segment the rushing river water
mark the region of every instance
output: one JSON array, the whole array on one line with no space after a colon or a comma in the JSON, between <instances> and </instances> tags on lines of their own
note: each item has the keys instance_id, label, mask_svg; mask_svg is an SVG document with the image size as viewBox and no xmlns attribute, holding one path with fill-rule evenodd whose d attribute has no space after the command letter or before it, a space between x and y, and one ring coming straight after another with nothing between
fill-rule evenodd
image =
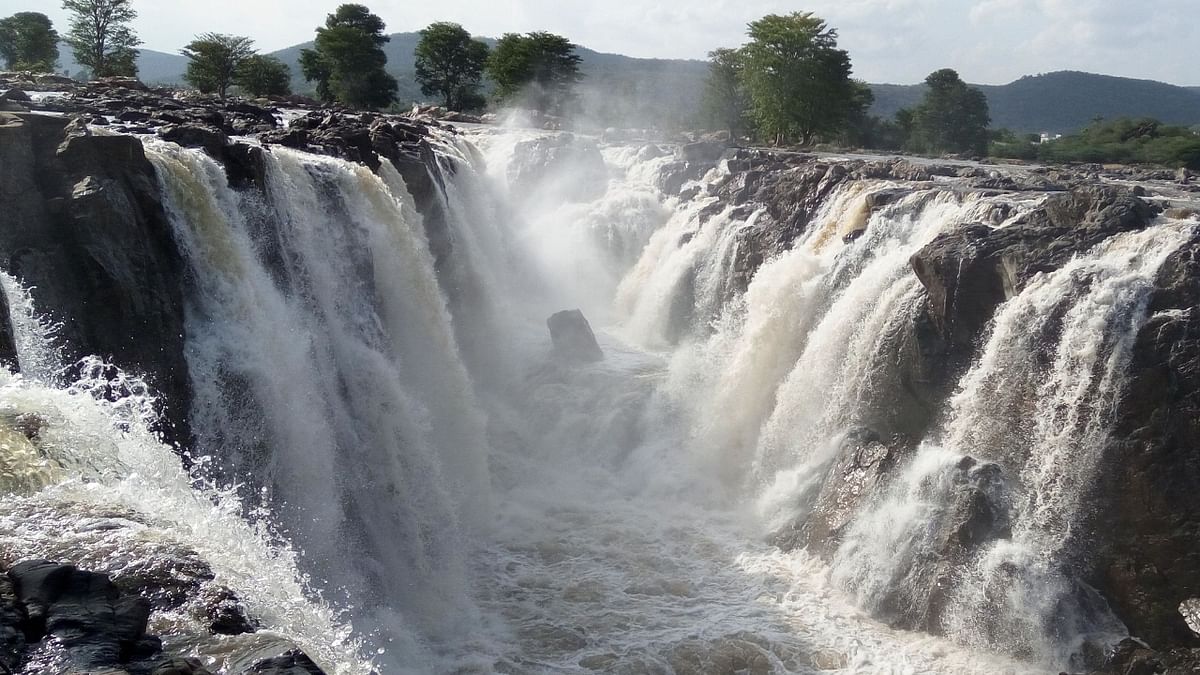
<instances>
[{"instance_id":1,"label":"rushing river water","mask_svg":"<svg viewBox=\"0 0 1200 675\"><path fill-rule=\"evenodd\" d=\"M540 172L533 133L477 130L440 139L449 260L436 264L429 231L400 175L386 160L380 170L280 148L265 153L265 190L232 191L220 165L199 151L147 140L177 244L187 265L186 327L198 464L190 476L147 430L150 392L122 373L125 399L89 395L114 375L97 363L79 382L61 382L52 333L15 278L4 276L24 375L0 375L0 434L27 413L46 423L44 447L8 457L5 547L26 554L67 559L109 570L144 546L184 545L199 553L277 639L296 642L334 673L935 673L1058 672L1087 642L1112 643L1125 631L1104 603L1055 566L1089 483L1156 270L1192 228L1176 221L1110 239L1051 274L1041 276L1002 306L943 420L886 488L847 515L840 540L824 559L803 549L785 552L769 543L774 532L810 517L850 434L876 420L899 385L887 376L899 326L918 309L924 291L908 265L913 252L962 222L1008 223L1037 201L932 189L916 190L878 210L865 207L868 194L897 187L884 181L852 181L834 190L797 244L760 267L743 293L731 281L740 232L761 214L722 209L708 190L722 179L722 168L699 180L691 198L664 197L654 181L671 156L651 149L567 139L568 158ZM939 583L928 556L967 457L1014 467L1016 478L987 487L1006 508L1012 535L983 548L954 569L938 636L888 627L888 609L924 604ZM577 365L553 357L544 321L551 312L577 306L591 319L607 358ZM231 671L262 646L214 637L188 643L185 617L158 617L156 631ZM105 538L81 526L91 518L124 518ZM1035 357L1032 339L1055 344L1050 362ZM57 527L75 533L50 543L44 533Z\"/></svg>"}]
</instances>

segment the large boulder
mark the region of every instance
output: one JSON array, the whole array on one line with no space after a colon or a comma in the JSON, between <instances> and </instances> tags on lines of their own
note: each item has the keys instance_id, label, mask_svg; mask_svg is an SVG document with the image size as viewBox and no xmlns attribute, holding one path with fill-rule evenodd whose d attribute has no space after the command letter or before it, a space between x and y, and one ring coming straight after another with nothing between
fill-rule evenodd
<instances>
[{"instance_id":1,"label":"large boulder","mask_svg":"<svg viewBox=\"0 0 1200 675\"><path fill-rule=\"evenodd\" d=\"M282 655L261 661L244 671L243 675L324 675L324 671L304 653L299 650L292 650Z\"/></svg>"},{"instance_id":2,"label":"large boulder","mask_svg":"<svg viewBox=\"0 0 1200 675\"><path fill-rule=\"evenodd\" d=\"M138 596L123 595L106 575L81 570L71 565L62 565L43 560L32 560L16 564L8 572L16 600L25 612L24 630L26 639L32 644L52 635L73 666L81 670L101 670L115 668L136 658L154 654L162 649L156 638L145 636L150 609L150 602Z\"/></svg>"},{"instance_id":3,"label":"large boulder","mask_svg":"<svg viewBox=\"0 0 1200 675\"><path fill-rule=\"evenodd\" d=\"M589 362L602 360L604 355L587 320L579 309L561 311L548 318L547 323L554 347L555 354L566 360L580 362Z\"/></svg>"}]
</instances>

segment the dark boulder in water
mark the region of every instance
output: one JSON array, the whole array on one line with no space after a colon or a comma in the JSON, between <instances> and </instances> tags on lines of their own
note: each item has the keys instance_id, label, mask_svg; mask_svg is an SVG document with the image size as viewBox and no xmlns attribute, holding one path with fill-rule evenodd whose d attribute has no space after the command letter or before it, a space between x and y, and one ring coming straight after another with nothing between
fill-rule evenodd
<instances>
[{"instance_id":1,"label":"dark boulder in water","mask_svg":"<svg viewBox=\"0 0 1200 675\"><path fill-rule=\"evenodd\" d=\"M325 675L323 670L318 666L305 654L298 650L292 650L280 656L259 662L244 672L243 675Z\"/></svg>"},{"instance_id":2,"label":"dark boulder in water","mask_svg":"<svg viewBox=\"0 0 1200 675\"><path fill-rule=\"evenodd\" d=\"M556 354L566 360L581 362L592 362L602 360L604 356L589 323L579 309L561 311L551 316L547 321Z\"/></svg>"},{"instance_id":3,"label":"dark boulder in water","mask_svg":"<svg viewBox=\"0 0 1200 675\"><path fill-rule=\"evenodd\" d=\"M52 636L65 652L67 659L74 667L84 670L101 670L111 668L160 651L161 647L156 638L146 636L146 628L151 606L144 598L122 594L106 575L81 570L71 565L58 564L43 560L32 560L17 564L8 571L17 604L24 612L23 628L26 640L32 645Z\"/></svg>"}]
</instances>

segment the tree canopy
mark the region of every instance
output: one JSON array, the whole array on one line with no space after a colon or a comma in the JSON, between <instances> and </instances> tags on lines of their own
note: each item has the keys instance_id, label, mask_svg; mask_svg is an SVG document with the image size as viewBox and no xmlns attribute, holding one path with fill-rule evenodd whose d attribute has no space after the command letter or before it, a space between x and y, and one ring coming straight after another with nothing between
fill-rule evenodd
<instances>
[{"instance_id":1,"label":"tree canopy","mask_svg":"<svg viewBox=\"0 0 1200 675\"><path fill-rule=\"evenodd\" d=\"M848 52L837 48L837 32L811 13L799 12L786 15L768 15L748 25L749 41L742 49L743 80L750 99L754 118L761 134L778 142L793 140L805 145L812 144L820 134L837 132L860 103L860 98L850 78L851 66Z\"/></svg>"},{"instance_id":2,"label":"tree canopy","mask_svg":"<svg viewBox=\"0 0 1200 675\"><path fill-rule=\"evenodd\" d=\"M291 76L289 67L276 57L258 54L253 54L240 62L233 83L245 92L257 97L266 96L281 96L291 93Z\"/></svg>"},{"instance_id":3,"label":"tree canopy","mask_svg":"<svg viewBox=\"0 0 1200 675\"><path fill-rule=\"evenodd\" d=\"M459 24L447 22L436 22L420 31L421 39L415 50L415 61L416 79L420 83L422 93L427 96L439 95L445 107L452 110L460 110L482 107L483 100L478 92L489 53L489 48L484 42L472 39L469 33Z\"/></svg>"},{"instance_id":4,"label":"tree canopy","mask_svg":"<svg viewBox=\"0 0 1200 675\"><path fill-rule=\"evenodd\" d=\"M300 60L303 75L307 80L316 82L318 96L327 101L338 101L354 107L371 108L385 107L395 100L399 83L385 71L387 58L381 46L390 40L384 33L385 23L362 4L344 4L326 18L325 26L317 28L314 49L302 50Z\"/></svg>"},{"instance_id":5,"label":"tree canopy","mask_svg":"<svg viewBox=\"0 0 1200 675\"><path fill-rule=\"evenodd\" d=\"M732 136L737 137L747 130L747 117L750 107L750 103L743 81L743 63L741 51L733 49L722 48L710 52L709 72L705 85L702 101L702 115L705 123L715 128L727 129Z\"/></svg>"},{"instance_id":6,"label":"tree canopy","mask_svg":"<svg viewBox=\"0 0 1200 675\"><path fill-rule=\"evenodd\" d=\"M246 37L208 33L199 36L182 49L181 53L190 59L183 79L204 93L216 93L223 99L229 87L234 81L239 69L245 60L254 54L253 40Z\"/></svg>"},{"instance_id":7,"label":"tree canopy","mask_svg":"<svg viewBox=\"0 0 1200 675\"><path fill-rule=\"evenodd\" d=\"M933 72L925 80L928 90L923 100L906 117L910 125L908 147L915 151L933 154L939 154L948 152L981 155L986 154L988 143L988 127L990 120L987 99L981 91L964 83L956 71L947 68Z\"/></svg>"},{"instance_id":8,"label":"tree canopy","mask_svg":"<svg viewBox=\"0 0 1200 675\"><path fill-rule=\"evenodd\" d=\"M0 20L0 58L4 59L7 68L11 70L27 70L39 72L47 72L55 70L59 57L58 43L59 37L50 19L44 14L36 12L21 12Z\"/></svg>"},{"instance_id":9,"label":"tree canopy","mask_svg":"<svg viewBox=\"0 0 1200 675\"><path fill-rule=\"evenodd\" d=\"M64 0L62 7L71 13L70 29L65 39L71 47L76 61L87 68L93 77L126 76L137 76L136 58L138 54L136 47L142 43L129 25L138 16L130 5L130 0Z\"/></svg>"},{"instance_id":10,"label":"tree canopy","mask_svg":"<svg viewBox=\"0 0 1200 675\"><path fill-rule=\"evenodd\" d=\"M502 36L488 60L487 71L496 84L498 96L503 100L526 105L543 113L562 115L574 100L574 87L581 78L578 67L582 58L575 53L575 45L564 37L546 32L534 32L523 35L511 33Z\"/></svg>"}]
</instances>

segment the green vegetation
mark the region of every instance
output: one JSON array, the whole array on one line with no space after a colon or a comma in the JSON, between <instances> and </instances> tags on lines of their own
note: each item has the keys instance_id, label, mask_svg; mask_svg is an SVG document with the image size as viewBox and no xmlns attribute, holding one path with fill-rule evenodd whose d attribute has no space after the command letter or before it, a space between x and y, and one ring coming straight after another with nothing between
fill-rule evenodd
<instances>
[{"instance_id":1,"label":"green vegetation","mask_svg":"<svg viewBox=\"0 0 1200 675\"><path fill-rule=\"evenodd\" d=\"M199 36L180 51L190 60L184 77L186 81L204 93L217 93L219 97L224 98L229 87L234 81L243 62L254 54L253 40L246 37L208 33Z\"/></svg>"},{"instance_id":2,"label":"green vegetation","mask_svg":"<svg viewBox=\"0 0 1200 675\"><path fill-rule=\"evenodd\" d=\"M436 22L420 31L421 39L415 49L415 73L423 94L441 96L445 108L458 111L482 108L486 102L478 92L490 51L487 44L481 41L472 39L470 35L461 25L447 22Z\"/></svg>"},{"instance_id":3,"label":"green vegetation","mask_svg":"<svg viewBox=\"0 0 1200 675\"><path fill-rule=\"evenodd\" d=\"M275 96L283 96L291 93L291 82L290 68L276 57L259 54L254 54L243 59L238 67L233 83L246 93L256 97Z\"/></svg>"},{"instance_id":4,"label":"green vegetation","mask_svg":"<svg viewBox=\"0 0 1200 675\"><path fill-rule=\"evenodd\" d=\"M34 12L21 12L0 20L0 58L3 58L9 70L26 70L38 72L49 72L55 70L59 58L58 43L59 37L50 20L45 14Z\"/></svg>"},{"instance_id":5,"label":"green vegetation","mask_svg":"<svg viewBox=\"0 0 1200 675\"><path fill-rule=\"evenodd\" d=\"M768 15L748 25L749 43L737 50L719 49L710 54L709 76L706 82L703 115L710 124L718 124L736 134L749 118L755 136L775 143L792 142L809 145L821 139L846 135L849 125L863 116L871 101L869 89L850 79L851 66L848 52L837 48L837 32L811 13L795 13L787 15Z\"/></svg>"},{"instance_id":6,"label":"green vegetation","mask_svg":"<svg viewBox=\"0 0 1200 675\"><path fill-rule=\"evenodd\" d=\"M743 65L741 55L738 50L722 48L710 52L709 75L705 83L704 96L702 100L702 115L704 123L711 127L727 129L732 137L741 137L748 129L748 112L750 108L750 100L743 82Z\"/></svg>"},{"instance_id":7,"label":"green vegetation","mask_svg":"<svg viewBox=\"0 0 1200 675\"><path fill-rule=\"evenodd\" d=\"M318 27L314 48L301 50L300 63L305 80L315 81L318 96L325 101L339 101L350 106L364 108L384 108L395 100L398 87L396 80L386 72L387 58L381 46L390 40L384 33L385 23L364 6L356 4L344 4L326 18L325 27Z\"/></svg>"},{"instance_id":8,"label":"green vegetation","mask_svg":"<svg viewBox=\"0 0 1200 675\"><path fill-rule=\"evenodd\" d=\"M904 110L897 114L899 126L906 131L905 147L910 150L927 154L960 153L983 155L987 152L989 115L987 99L981 91L965 84L954 69L941 69L930 74L925 81L928 88L923 101L910 111Z\"/></svg>"},{"instance_id":9,"label":"green vegetation","mask_svg":"<svg viewBox=\"0 0 1200 675\"><path fill-rule=\"evenodd\" d=\"M1098 120L1078 133L1042 143L1030 136L1019 138L1009 134L1000 136L992 142L990 150L993 156L1061 163L1068 162L1152 164L1200 170L1200 134L1190 128L1163 124L1156 120L1123 118L1110 121Z\"/></svg>"},{"instance_id":10,"label":"green vegetation","mask_svg":"<svg viewBox=\"0 0 1200 675\"><path fill-rule=\"evenodd\" d=\"M580 81L579 66L581 59L575 52L576 46L564 37L546 32L533 32L523 35L512 33L503 35L488 59L486 71L496 85L496 94L501 101L523 104L542 113L562 115L575 100L574 86Z\"/></svg>"},{"instance_id":11,"label":"green vegetation","mask_svg":"<svg viewBox=\"0 0 1200 675\"><path fill-rule=\"evenodd\" d=\"M138 16L130 5L130 0L64 0L63 6L72 16L66 41L72 48L75 60L89 70L92 77L137 76L136 47L142 43L129 25Z\"/></svg>"},{"instance_id":12,"label":"green vegetation","mask_svg":"<svg viewBox=\"0 0 1200 675\"><path fill-rule=\"evenodd\" d=\"M851 115L856 102L855 89L850 78L851 66L848 52L837 48L837 32L811 13L797 12L786 16L768 15L748 25L750 42L742 48L743 80L750 97L752 114L760 134L777 142L795 141L802 145L813 144L821 134L836 133L842 129Z\"/></svg>"}]
</instances>

